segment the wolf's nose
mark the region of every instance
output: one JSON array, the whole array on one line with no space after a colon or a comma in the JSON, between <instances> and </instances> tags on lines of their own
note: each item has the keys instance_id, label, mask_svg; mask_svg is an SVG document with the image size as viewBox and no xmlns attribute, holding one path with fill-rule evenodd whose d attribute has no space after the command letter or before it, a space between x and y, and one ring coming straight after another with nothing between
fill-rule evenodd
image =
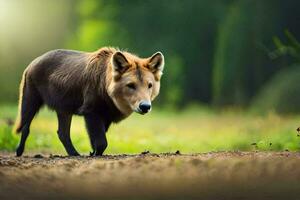
<instances>
[{"instance_id":1,"label":"wolf's nose","mask_svg":"<svg viewBox=\"0 0 300 200\"><path fill-rule=\"evenodd\" d=\"M150 112L149 111L151 108L151 103L146 101L142 101L139 105L139 109L144 113Z\"/></svg>"}]
</instances>

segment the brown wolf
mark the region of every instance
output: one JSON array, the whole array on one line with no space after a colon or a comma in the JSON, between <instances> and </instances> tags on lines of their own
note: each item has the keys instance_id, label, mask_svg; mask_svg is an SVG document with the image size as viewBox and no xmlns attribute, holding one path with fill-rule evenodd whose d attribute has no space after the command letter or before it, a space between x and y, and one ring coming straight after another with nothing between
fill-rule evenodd
<instances>
[{"instance_id":1,"label":"brown wolf","mask_svg":"<svg viewBox=\"0 0 300 200\"><path fill-rule=\"evenodd\" d=\"M19 112L19 116L15 128L17 132L22 132L20 143L16 151L16 156L21 156L24 150L26 139L29 134L29 130L31 122L35 115L44 104L56 111L58 119L58 135L69 156L75 156L79 155L72 143L70 137L70 130L72 114L83 115L93 151L90 155L102 155L107 146L106 132L112 122L118 122L127 117L134 111L141 114L145 114L151 110L151 102L158 95L160 87L160 80L164 65L164 57L159 51L148 58L140 58L133 54L113 48L104 47L94 52L84 52L69 50L56 50L50 51L37 58L31 62L24 72L20 87Z\"/></svg>"}]
</instances>

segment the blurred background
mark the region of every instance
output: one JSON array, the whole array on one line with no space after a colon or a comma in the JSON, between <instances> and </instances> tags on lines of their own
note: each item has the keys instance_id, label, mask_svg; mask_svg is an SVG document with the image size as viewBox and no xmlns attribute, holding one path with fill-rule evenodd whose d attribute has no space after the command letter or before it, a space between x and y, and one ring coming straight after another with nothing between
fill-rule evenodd
<instances>
[{"instance_id":1,"label":"blurred background","mask_svg":"<svg viewBox=\"0 0 300 200\"><path fill-rule=\"evenodd\" d=\"M249 150L253 149L300 150L300 142L295 130L300 123L298 115L300 108L300 89L299 85L300 71L300 1L294 0L190 0L186 1L174 0L132 0L128 1L116 0L54 0L50 1L28 0L0 0L0 98L2 123L0 127L0 148L7 150L13 149L18 137L8 133L17 111L18 88L23 70L34 58L51 49L65 48L86 51L94 51L103 46L115 46L135 53L142 57L148 57L158 50L165 54L166 64L160 95L155 103L154 112L146 117L135 116L119 126L113 127L110 135L112 143L108 151L112 153L129 152L136 152L148 149L155 151L172 151L178 149L187 152L194 152L218 150ZM55 114L43 111L33 127L34 136L30 140L29 148L55 148L59 152L63 149L55 134L41 134L37 132L55 132L56 128ZM84 126L79 118L78 125L72 125L73 132L80 132L73 138L81 150L89 150L87 137L81 140L84 135ZM145 126L138 128L131 128L137 121Z\"/></svg>"}]
</instances>

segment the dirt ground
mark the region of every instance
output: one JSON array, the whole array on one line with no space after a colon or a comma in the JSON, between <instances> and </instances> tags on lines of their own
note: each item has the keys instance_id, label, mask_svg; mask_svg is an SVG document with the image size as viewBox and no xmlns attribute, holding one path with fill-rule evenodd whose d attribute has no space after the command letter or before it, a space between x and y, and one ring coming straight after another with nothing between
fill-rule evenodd
<instances>
[{"instance_id":1,"label":"dirt ground","mask_svg":"<svg viewBox=\"0 0 300 200\"><path fill-rule=\"evenodd\" d=\"M158 154L153 154L145 152L137 155L108 155L101 157L79 157L73 158L54 155L32 155L16 158L13 154L1 152L0 157L0 199L130 199L300 199L300 153L282 152L221 152L187 155L178 153Z\"/></svg>"}]
</instances>

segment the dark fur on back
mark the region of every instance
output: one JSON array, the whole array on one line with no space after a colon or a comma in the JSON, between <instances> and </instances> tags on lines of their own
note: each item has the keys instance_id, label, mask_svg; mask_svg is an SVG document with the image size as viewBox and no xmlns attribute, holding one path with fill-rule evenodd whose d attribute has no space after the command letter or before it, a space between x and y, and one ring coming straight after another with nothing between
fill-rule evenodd
<instances>
[{"instance_id":1,"label":"dark fur on back","mask_svg":"<svg viewBox=\"0 0 300 200\"><path fill-rule=\"evenodd\" d=\"M108 95L106 89L106 79L107 67L110 57L117 49L112 48L103 48L95 52L91 53L67 50L55 50L48 52L34 60L28 67L24 73L20 91L21 91L21 99L29 86L36 91L35 98L40 99L45 104L54 110L76 114L82 114L85 112L96 112L100 113L107 118L107 123L113 122L117 122L123 118L123 115L117 109ZM21 120L16 128L16 132L20 132L25 123ZM21 113L22 111L22 104L21 106Z\"/></svg>"}]
</instances>

